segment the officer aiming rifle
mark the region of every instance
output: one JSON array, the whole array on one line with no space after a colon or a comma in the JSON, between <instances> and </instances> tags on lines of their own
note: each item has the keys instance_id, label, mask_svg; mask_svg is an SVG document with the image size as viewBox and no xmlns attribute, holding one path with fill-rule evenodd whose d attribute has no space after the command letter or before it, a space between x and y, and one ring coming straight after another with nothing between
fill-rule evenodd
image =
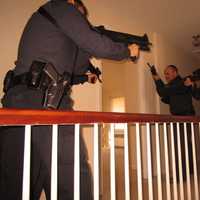
<instances>
[{"instance_id":1,"label":"officer aiming rifle","mask_svg":"<svg viewBox=\"0 0 200 200\"><path fill-rule=\"evenodd\" d=\"M104 35L105 35L114 41L117 42L126 44L127 46L131 44L137 44L139 46L140 50L145 51L150 51L150 46L153 44L149 41L148 36L146 33L142 36L133 35L126 33L118 32L106 29L105 28L104 26L98 26L94 28L98 31L96 32L98 32Z\"/></svg>"}]
</instances>

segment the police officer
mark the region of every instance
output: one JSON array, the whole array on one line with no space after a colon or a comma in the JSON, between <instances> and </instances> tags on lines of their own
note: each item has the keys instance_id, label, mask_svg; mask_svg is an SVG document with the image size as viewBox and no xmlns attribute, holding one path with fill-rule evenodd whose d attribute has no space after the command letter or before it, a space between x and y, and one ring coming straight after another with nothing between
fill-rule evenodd
<instances>
[{"instance_id":1,"label":"police officer","mask_svg":"<svg viewBox=\"0 0 200 200\"><path fill-rule=\"evenodd\" d=\"M192 97L199 99L199 96L196 87L192 87L192 84L188 78L184 79L179 75L177 67L174 65L169 65L165 68L164 73L164 74L167 84L164 84L157 72L155 68L155 66L148 64L150 67L151 72L156 86L157 93L158 93L160 97L162 102L169 105L171 115L181 115L188 116L195 115L195 111L192 102ZM184 129L183 124L180 124L180 129L181 151L182 157L183 175L183 179L186 180L186 167L184 137ZM192 150L191 133L191 129L190 124L187 124L188 147L189 155L190 171L191 175L193 173ZM174 124L174 132L175 154L176 162L177 180L179 181L178 159L177 136L177 131L176 124Z\"/></svg>"},{"instance_id":2,"label":"police officer","mask_svg":"<svg viewBox=\"0 0 200 200\"><path fill-rule=\"evenodd\" d=\"M2 102L4 108L37 109L48 109L44 102L45 87L28 87L30 83L34 86L34 77L29 75L47 75L49 64L54 71L62 77L65 77L66 89L56 108L60 110L65 109L72 110L72 101L70 97L70 80L72 75L78 75L85 74L91 57L103 58L117 60L128 59L132 57L138 58L139 53L139 49L137 45L133 45L127 46L120 43L116 43L95 31L83 13L84 11L80 6L81 1L77 0L50 0L41 7L50 15L53 20L50 20L46 17L41 12L37 11L31 16L26 25L19 44L17 61L9 84L4 80L6 87ZM21 200L22 192L23 149L24 141L24 128L20 127L6 128L0 133L4 135L2 147L1 166L0 195L1 199L10 200ZM32 129L31 171L31 199L39 199L42 189L45 189L46 199L50 199L51 134L51 126L34 126ZM74 126L59 126L58 151L58 198L62 200L73 200L73 193L74 133ZM88 163L87 152L83 139L81 139L81 199L88 200L93 199L91 183L91 175ZM46 82L40 78L39 83L40 85L44 83L48 86L48 81ZM33 74L31 70L36 70Z\"/></svg>"},{"instance_id":3,"label":"police officer","mask_svg":"<svg viewBox=\"0 0 200 200\"><path fill-rule=\"evenodd\" d=\"M186 85L186 81L179 75L177 67L174 65L169 65L164 69L164 74L167 84L164 84L160 77L153 66L152 66L151 70L152 72L152 76L155 82L157 92L161 98L161 101L164 103L169 104L171 114L176 115L194 115L195 111L192 102L192 97L197 98L195 88Z\"/></svg>"}]
</instances>

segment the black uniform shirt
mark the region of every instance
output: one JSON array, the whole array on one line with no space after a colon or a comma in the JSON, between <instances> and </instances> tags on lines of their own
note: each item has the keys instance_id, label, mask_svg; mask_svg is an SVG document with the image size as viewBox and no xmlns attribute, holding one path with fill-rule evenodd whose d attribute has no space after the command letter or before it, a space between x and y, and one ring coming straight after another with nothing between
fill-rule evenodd
<instances>
[{"instance_id":1,"label":"black uniform shirt","mask_svg":"<svg viewBox=\"0 0 200 200\"><path fill-rule=\"evenodd\" d=\"M191 88L193 87L186 87L184 84L183 79L179 76L177 76L174 80L167 84L164 84L162 80L160 79L156 81L155 82L157 91L162 101L170 106L170 110L171 114L176 115L194 115L195 113L194 108L192 102L192 97L195 97L196 99L196 93L194 89Z\"/></svg>"},{"instance_id":2,"label":"black uniform shirt","mask_svg":"<svg viewBox=\"0 0 200 200\"><path fill-rule=\"evenodd\" d=\"M28 71L33 60L37 60L41 61L50 62L57 68L58 72L62 74L65 71L76 74L83 74L88 70L83 67L88 66L89 58L92 56L99 58L104 58L118 60L129 58L130 53L127 47L123 44L114 42L105 36L102 35L91 29L91 26L87 20L73 5L68 3L65 1L49 1L43 6L56 21L60 25L60 29L56 27L44 17L37 12L32 15L25 28L19 44L18 57L15 70L16 74L20 74Z\"/></svg>"}]
</instances>

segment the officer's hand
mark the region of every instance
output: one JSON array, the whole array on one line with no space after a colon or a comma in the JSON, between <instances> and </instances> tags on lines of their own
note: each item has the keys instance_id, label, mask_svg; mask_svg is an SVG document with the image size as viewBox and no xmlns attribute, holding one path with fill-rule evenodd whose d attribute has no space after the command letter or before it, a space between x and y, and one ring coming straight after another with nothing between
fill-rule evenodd
<instances>
[{"instance_id":1,"label":"officer's hand","mask_svg":"<svg viewBox=\"0 0 200 200\"><path fill-rule=\"evenodd\" d=\"M194 84L194 83L188 76L184 82L184 85L188 87L191 86L195 85Z\"/></svg>"},{"instance_id":2,"label":"officer's hand","mask_svg":"<svg viewBox=\"0 0 200 200\"><path fill-rule=\"evenodd\" d=\"M135 44L132 44L128 46L128 47L130 51L130 55L132 59L133 57L135 61L139 56L139 51L140 53L139 46Z\"/></svg>"},{"instance_id":3,"label":"officer's hand","mask_svg":"<svg viewBox=\"0 0 200 200\"><path fill-rule=\"evenodd\" d=\"M98 78L96 74L88 73L87 72L88 79L88 83L95 84Z\"/></svg>"},{"instance_id":4,"label":"officer's hand","mask_svg":"<svg viewBox=\"0 0 200 200\"><path fill-rule=\"evenodd\" d=\"M157 72L155 66L150 64L151 63L147 63L147 65L149 68L152 74L153 75L157 75Z\"/></svg>"},{"instance_id":5,"label":"officer's hand","mask_svg":"<svg viewBox=\"0 0 200 200\"><path fill-rule=\"evenodd\" d=\"M147 65L149 68L151 72L152 76L154 80L159 80L160 78L156 70L155 66L148 63L147 64Z\"/></svg>"}]
</instances>

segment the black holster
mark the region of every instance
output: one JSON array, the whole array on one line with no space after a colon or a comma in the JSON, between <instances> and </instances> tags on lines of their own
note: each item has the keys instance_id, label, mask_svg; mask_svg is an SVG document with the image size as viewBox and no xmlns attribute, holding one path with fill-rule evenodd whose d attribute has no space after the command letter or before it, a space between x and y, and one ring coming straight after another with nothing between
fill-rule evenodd
<instances>
[{"instance_id":1,"label":"black holster","mask_svg":"<svg viewBox=\"0 0 200 200\"><path fill-rule=\"evenodd\" d=\"M17 85L23 84L27 85L28 88L34 89L38 89L44 91L43 107L47 109L56 109L58 108L60 103L63 96L69 89L70 88L71 76L69 73L65 72L61 75L58 73L54 66L50 63L46 63L38 61L33 61L29 71L20 75L15 76L13 70L9 70L6 75L4 81L4 85L3 90L5 93L11 88Z\"/></svg>"},{"instance_id":2,"label":"black holster","mask_svg":"<svg viewBox=\"0 0 200 200\"><path fill-rule=\"evenodd\" d=\"M46 75L49 78L50 82L45 92L44 102L43 106L46 108L51 109L57 109L59 105L62 98L66 91L68 91L70 87L71 77L69 73L65 72L62 76L58 74L59 73L55 70L54 66L48 63L44 68L43 71Z\"/></svg>"}]
</instances>

